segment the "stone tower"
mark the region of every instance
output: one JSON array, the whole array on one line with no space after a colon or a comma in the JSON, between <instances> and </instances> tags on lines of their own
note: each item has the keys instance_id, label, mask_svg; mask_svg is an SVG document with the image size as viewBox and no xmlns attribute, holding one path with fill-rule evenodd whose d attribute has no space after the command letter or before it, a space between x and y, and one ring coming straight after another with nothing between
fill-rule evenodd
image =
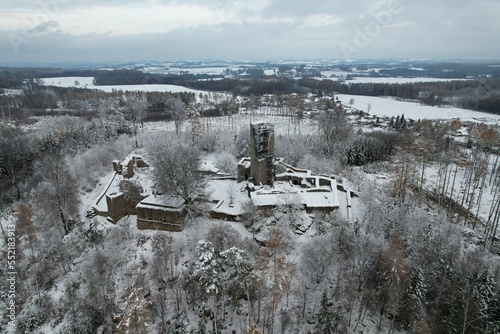
<instances>
[{"instance_id":1,"label":"stone tower","mask_svg":"<svg viewBox=\"0 0 500 334\"><path fill-rule=\"evenodd\" d=\"M251 170L251 176L256 185L260 184L265 185L274 183L274 150L275 146L274 135L274 125L267 123L250 123L250 148Z\"/></svg>"}]
</instances>

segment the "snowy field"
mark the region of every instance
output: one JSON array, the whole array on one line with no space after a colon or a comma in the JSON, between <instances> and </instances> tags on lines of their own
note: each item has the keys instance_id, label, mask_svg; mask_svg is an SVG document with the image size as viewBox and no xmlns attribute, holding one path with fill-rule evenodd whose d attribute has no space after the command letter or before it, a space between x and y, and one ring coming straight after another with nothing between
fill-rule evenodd
<instances>
[{"instance_id":1,"label":"snowy field","mask_svg":"<svg viewBox=\"0 0 500 334\"><path fill-rule=\"evenodd\" d=\"M95 77L56 77L52 78L45 78L41 79L46 86L67 87L74 87L94 89L98 89L107 92L111 92L116 90L129 91L159 92L170 92L174 93L183 92L191 92L197 94L202 93L204 94L209 92L192 89L177 85L159 84L129 85L94 85L93 81Z\"/></svg>"},{"instance_id":2,"label":"snowy field","mask_svg":"<svg viewBox=\"0 0 500 334\"><path fill-rule=\"evenodd\" d=\"M435 107L421 104L416 102L400 101L392 98L384 97L376 97L339 94L335 96L346 105L350 99L354 99L353 108L367 111L368 105L371 106L370 114L380 116L395 117L404 113L405 118L410 118L415 120L422 119L450 119L459 118L463 121L481 121L487 123L498 123L500 120L500 115L496 115L453 107Z\"/></svg>"}]
</instances>

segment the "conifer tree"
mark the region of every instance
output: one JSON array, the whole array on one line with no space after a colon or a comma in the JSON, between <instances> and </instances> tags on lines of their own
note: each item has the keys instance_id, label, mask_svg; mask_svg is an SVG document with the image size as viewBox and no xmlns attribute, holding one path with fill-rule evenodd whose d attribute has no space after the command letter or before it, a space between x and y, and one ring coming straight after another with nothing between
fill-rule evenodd
<instances>
[{"instance_id":1,"label":"conifer tree","mask_svg":"<svg viewBox=\"0 0 500 334\"><path fill-rule=\"evenodd\" d=\"M328 298L326 291L323 291L320 307L320 310L317 316L318 317L317 328L317 333L328 334L333 334L337 333L337 327L339 326L340 316L337 312L333 312L331 309L331 304Z\"/></svg>"}]
</instances>

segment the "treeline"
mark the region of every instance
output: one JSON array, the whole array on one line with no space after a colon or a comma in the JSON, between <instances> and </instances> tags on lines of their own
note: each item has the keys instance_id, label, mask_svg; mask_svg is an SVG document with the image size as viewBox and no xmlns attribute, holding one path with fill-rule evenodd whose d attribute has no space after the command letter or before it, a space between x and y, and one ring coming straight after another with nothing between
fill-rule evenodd
<instances>
[{"instance_id":1,"label":"treeline","mask_svg":"<svg viewBox=\"0 0 500 334\"><path fill-rule=\"evenodd\" d=\"M463 79L471 77L486 77L490 76L496 78L500 78L500 68L498 65L486 62L482 63L444 62L420 62L410 63L404 62L387 67L387 63L382 63L378 64L371 62L365 64L361 63L337 66L342 71L352 72L354 67L358 71L368 72L370 76L377 77L428 77L448 79ZM382 68L378 71L372 70L378 67Z\"/></svg>"},{"instance_id":2,"label":"treeline","mask_svg":"<svg viewBox=\"0 0 500 334\"><path fill-rule=\"evenodd\" d=\"M104 71L97 71L94 75L96 85L121 85L154 84L166 84L183 85L188 81L204 80L217 78L221 78L223 76L217 76L205 74L196 74L182 73L178 75L169 75L146 73L136 70L130 70L122 69L124 70Z\"/></svg>"},{"instance_id":3,"label":"treeline","mask_svg":"<svg viewBox=\"0 0 500 334\"><path fill-rule=\"evenodd\" d=\"M382 69L379 71L379 75L395 77L401 76L406 77L429 77L449 79L455 79L482 76L491 76L496 78L500 78L500 68L486 64L460 63L422 63L420 64L414 64L412 68L402 67L387 69Z\"/></svg>"}]
</instances>

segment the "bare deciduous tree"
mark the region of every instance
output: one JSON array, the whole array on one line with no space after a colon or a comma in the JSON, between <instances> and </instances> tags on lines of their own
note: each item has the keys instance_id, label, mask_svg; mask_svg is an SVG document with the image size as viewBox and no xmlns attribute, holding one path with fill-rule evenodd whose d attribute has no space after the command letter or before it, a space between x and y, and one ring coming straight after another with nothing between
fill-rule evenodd
<instances>
[{"instance_id":1,"label":"bare deciduous tree","mask_svg":"<svg viewBox=\"0 0 500 334\"><path fill-rule=\"evenodd\" d=\"M215 164L218 169L224 173L225 173L234 177L237 175L237 161L236 159L231 153L227 152L222 152L217 156Z\"/></svg>"},{"instance_id":2,"label":"bare deciduous tree","mask_svg":"<svg viewBox=\"0 0 500 334\"><path fill-rule=\"evenodd\" d=\"M34 158L32 148L30 148L30 144L28 138L24 135L20 129L0 126L0 174L4 174L8 177L12 187L15 189L17 199L21 199L20 183L27 175Z\"/></svg>"},{"instance_id":3,"label":"bare deciduous tree","mask_svg":"<svg viewBox=\"0 0 500 334\"><path fill-rule=\"evenodd\" d=\"M185 200L188 206L192 204L194 197L204 188L205 180L199 171L200 157L200 151L195 147L191 145L183 143L177 140L173 140L155 145L150 151L152 158L154 169L154 179L158 187L164 191L178 196Z\"/></svg>"},{"instance_id":4,"label":"bare deciduous tree","mask_svg":"<svg viewBox=\"0 0 500 334\"><path fill-rule=\"evenodd\" d=\"M48 156L38 165L38 173L42 180L37 189L37 194L36 198L39 203L40 208L43 208L45 214L49 217L53 217L54 221L58 220L61 224L64 234L66 234L71 230L72 224L77 214L78 202L78 190L76 186L77 183L70 171L69 167L63 157L61 152Z\"/></svg>"},{"instance_id":5,"label":"bare deciduous tree","mask_svg":"<svg viewBox=\"0 0 500 334\"><path fill-rule=\"evenodd\" d=\"M110 257L107 256L100 250L94 253L87 265L86 271L83 276L83 280L86 288L84 291L84 305L82 305L82 313L89 330L96 332L98 327L104 326L109 327L112 323L112 315L116 312L115 291L115 284L113 276L114 266Z\"/></svg>"},{"instance_id":6,"label":"bare deciduous tree","mask_svg":"<svg viewBox=\"0 0 500 334\"><path fill-rule=\"evenodd\" d=\"M147 111L147 101L146 96L141 94L136 94L138 95L128 97L125 105L124 112L128 120L131 122L133 131L135 138L135 143L137 149L138 147L137 136L139 125L142 125L145 116Z\"/></svg>"},{"instance_id":7,"label":"bare deciduous tree","mask_svg":"<svg viewBox=\"0 0 500 334\"><path fill-rule=\"evenodd\" d=\"M186 107L182 100L175 98L171 97L173 98L169 98L166 102L167 112L173 120L174 121L175 129L176 134L178 134L182 125L186 119L187 118L186 111Z\"/></svg>"},{"instance_id":8,"label":"bare deciduous tree","mask_svg":"<svg viewBox=\"0 0 500 334\"><path fill-rule=\"evenodd\" d=\"M352 132L351 126L348 123L346 115L340 107L335 107L335 109L322 112L318 117L318 125L322 140L323 151L329 155L334 153L335 145L339 144L340 142L345 141L349 138Z\"/></svg>"}]
</instances>

